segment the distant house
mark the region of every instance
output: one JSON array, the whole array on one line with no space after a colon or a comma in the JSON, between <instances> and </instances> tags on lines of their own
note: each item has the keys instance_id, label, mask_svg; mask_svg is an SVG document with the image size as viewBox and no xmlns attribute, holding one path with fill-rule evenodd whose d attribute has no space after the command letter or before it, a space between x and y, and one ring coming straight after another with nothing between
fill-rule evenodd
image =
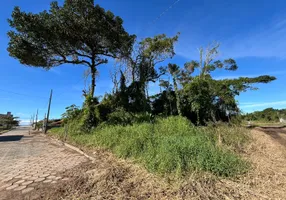
<instances>
[{"instance_id":1,"label":"distant house","mask_svg":"<svg viewBox=\"0 0 286 200\"><path fill-rule=\"evenodd\" d=\"M0 127L7 126L7 123L6 125L5 120L2 119L6 119L8 117L12 117L13 119L13 114L12 116L11 112L7 112L7 114L0 114Z\"/></svg>"},{"instance_id":2,"label":"distant house","mask_svg":"<svg viewBox=\"0 0 286 200\"><path fill-rule=\"evenodd\" d=\"M0 117L12 117L14 116L10 113L12 112L7 112L7 114L0 114Z\"/></svg>"}]
</instances>

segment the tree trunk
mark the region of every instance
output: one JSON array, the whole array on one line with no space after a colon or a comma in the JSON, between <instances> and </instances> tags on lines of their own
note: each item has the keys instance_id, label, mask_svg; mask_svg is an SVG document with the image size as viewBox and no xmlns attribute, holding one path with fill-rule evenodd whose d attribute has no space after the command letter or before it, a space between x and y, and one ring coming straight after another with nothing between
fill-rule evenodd
<instances>
[{"instance_id":1,"label":"tree trunk","mask_svg":"<svg viewBox=\"0 0 286 200\"><path fill-rule=\"evenodd\" d=\"M180 102L180 98L178 90L177 81L176 83L176 79L177 78L173 77L173 83L175 91L176 99L176 104L179 116L182 116Z\"/></svg>"},{"instance_id":2,"label":"tree trunk","mask_svg":"<svg viewBox=\"0 0 286 200\"><path fill-rule=\"evenodd\" d=\"M91 69L91 79L92 77L91 84L91 89L90 93L91 97L94 97L95 85L96 87L95 82L96 74L96 70L95 66L92 66Z\"/></svg>"}]
</instances>

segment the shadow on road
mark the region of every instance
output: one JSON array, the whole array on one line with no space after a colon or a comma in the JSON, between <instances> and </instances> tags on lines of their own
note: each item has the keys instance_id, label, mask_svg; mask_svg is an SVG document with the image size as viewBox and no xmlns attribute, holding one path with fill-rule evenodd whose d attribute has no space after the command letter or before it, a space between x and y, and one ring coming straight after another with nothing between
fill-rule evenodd
<instances>
[{"instance_id":1,"label":"shadow on road","mask_svg":"<svg viewBox=\"0 0 286 200\"><path fill-rule=\"evenodd\" d=\"M282 145L286 147L286 139L280 136L282 135L279 134L286 134L286 130L285 129L269 127L270 128L261 128L260 130L269 135L274 139L280 143Z\"/></svg>"},{"instance_id":2,"label":"shadow on road","mask_svg":"<svg viewBox=\"0 0 286 200\"><path fill-rule=\"evenodd\" d=\"M10 136L0 136L0 142L5 142L18 141L22 139L23 137L23 135L14 135Z\"/></svg>"}]
</instances>

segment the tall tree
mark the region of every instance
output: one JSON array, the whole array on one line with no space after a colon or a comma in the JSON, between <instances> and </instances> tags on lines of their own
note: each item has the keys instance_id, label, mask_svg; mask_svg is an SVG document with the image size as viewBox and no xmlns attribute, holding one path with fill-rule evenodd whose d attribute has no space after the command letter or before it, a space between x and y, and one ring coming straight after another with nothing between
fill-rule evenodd
<instances>
[{"instance_id":1,"label":"tall tree","mask_svg":"<svg viewBox=\"0 0 286 200\"><path fill-rule=\"evenodd\" d=\"M172 91L172 86L169 81L161 80L160 81L160 87L163 87L165 89L168 102L169 106L170 114L172 115L174 114L173 111L172 103L173 99L172 93L173 89ZM168 110L168 108L165 109Z\"/></svg>"},{"instance_id":2,"label":"tall tree","mask_svg":"<svg viewBox=\"0 0 286 200\"><path fill-rule=\"evenodd\" d=\"M125 61L129 67L132 79L132 84L128 87L134 98L132 101L136 103L135 104L139 105L139 104L143 106L143 111L146 111L146 105L147 101L146 92L149 82L155 82L161 75L165 73L164 69L160 67L158 72L156 68L157 65L162 62L169 58L172 58L175 54L174 50L174 46L175 42L177 42L179 34L173 37L168 37L164 34L160 34L151 38L146 38L138 43L135 44L132 55L127 59Z\"/></svg>"},{"instance_id":3,"label":"tall tree","mask_svg":"<svg viewBox=\"0 0 286 200\"><path fill-rule=\"evenodd\" d=\"M168 66L168 70L172 77L176 96L176 104L178 112L178 114L181 116L182 115L180 101L180 97L178 87L177 80L180 73L180 69L178 65L174 64L170 64L169 62Z\"/></svg>"},{"instance_id":4,"label":"tall tree","mask_svg":"<svg viewBox=\"0 0 286 200\"><path fill-rule=\"evenodd\" d=\"M205 49L201 48L199 49L200 59L199 61L193 60L189 62L185 63L184 67L185 67L181 75L181 80L182 84L191 80L192 80L192 76L195 70L199 68L199 77L201 78L205 78L206 76L210 76L211 72L216 70L217 69L223 69L231 71L235 71L238 67L235 61L236 60L231 59L231 58L223 60L224 61L216 60L216 58L219 53L219 48L220 44L218 43L214 43L210 45Z\"/></svg>"},{"instance_id":5,"label":"tall tree","mask_svg":"<svg viewBox=\"0 0 286 200\"><path fill-rule=\"evenodd\" d=\"M15 7L11 17L8 21L13 30L9 31L8 35L10 39L8 50L11 56L17 59L23 64L35 67L41 67L47 69L64 64L86 65L90 69L91 77L91 83L90 94L93 98L95 87L95 78L97 71L97 66L108 62L108 57L114 58L121 57L125 57L130 54L135 37L134 35L130 35L123 29L123 20L109 11L105 11L101 6L95 5L93 0L65 0L63 6L59 6L57 2L52 2L49 11L44 11L37 14L22 12L19 7Z\"/></svg>"},{"instance_id":6,"label":"tall tree","mask_svg":"<svg viewBox=\"0 0 286 200\"><path fill-rule=\"evenodd\" d=\"M192 60L191 62L187 62L179 77L180 82L183 87L183 97L184 113L195 122L202 124L210 120L216 122L217 119L228 118L229 114L237 114L239 111L235 97L241 93L250 89L257 89L252 84L261 83L268 83L276 79L275 77L266 75L252 78L248 77L242 77L234 79L214 80L211 75L212 72L218 69L224 69L230 71L234 71L238 69L236 62L232 58L221 61L216 59L219 52L219 44L216 43L206 48L205 51L202 47L199 51L200 55L200 61ZM195 70L198 70L198 75L194 75ZM195 119L194 114L198 116Z\"/></svg>"}]
</instances>

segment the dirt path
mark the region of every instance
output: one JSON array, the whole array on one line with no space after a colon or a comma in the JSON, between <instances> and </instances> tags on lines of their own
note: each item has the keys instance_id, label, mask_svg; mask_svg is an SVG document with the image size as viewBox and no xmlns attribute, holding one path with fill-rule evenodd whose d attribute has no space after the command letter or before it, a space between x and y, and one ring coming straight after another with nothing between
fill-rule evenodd
<instances>
[{"instance_id":1,"label":"dirt path","mask_svg":"<svg viewBox=\"0 0 286 200\"><path fill-rule=\"evenodd\" d=\"M262 195L259 197L265 197L265 199L286 199L286 129L265 128L263 129L257 129L252 131L254 141L249 150L249 158L253 165L253 169L245 179L245 184L249 186L252 190L256 191L256 193ZM258 197L257 199L262 199Z\"/></svg>"}]
</instances>

